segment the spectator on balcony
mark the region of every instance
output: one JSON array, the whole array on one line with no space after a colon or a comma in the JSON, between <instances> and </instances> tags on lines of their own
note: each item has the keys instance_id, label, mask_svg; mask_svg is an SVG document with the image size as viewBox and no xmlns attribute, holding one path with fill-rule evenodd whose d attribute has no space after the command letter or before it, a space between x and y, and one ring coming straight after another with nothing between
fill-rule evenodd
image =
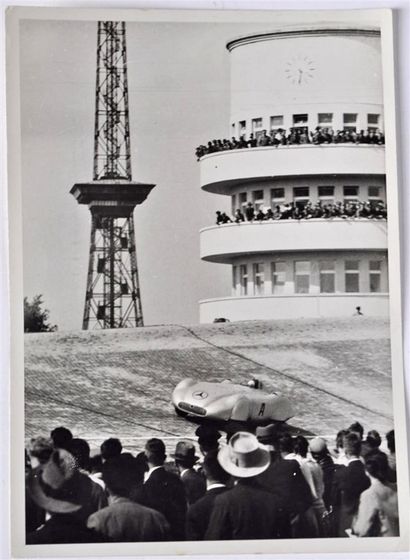
<instances>
[{"instance_id":1,"label":"spectator on balcony","mask_svg":"<svg viewBox=\"0 0 410 560\"><path fill-rule=\"evenodd\" d=\"M236 223L240 223L245 221L245 219L244 215L239 208L235 211L234 222Z\"/></svg>"},{"instance_id":2,"label":"spectator on balcony","mask_svg":"<svg viewBox=\"0 0 410 560\"><path fill-rule=\"evenodd\" d=\"M256 147L257 145L257 139L255 138L253 133L251 133L248 140L247 145L249 148Z\"/></svg>"},{"instance_id":3,"label":"spectator on balcony","mask_svg":"<svg viewBox=\"0 0 410 560\"><path fill-rule=\"evenodd\" d=\"M241 149L249 147L248 146L248 144L246 140L245 139L245 135L242 135L239 140L237 147L237 148Z\"/></svg>"},{"instance_id":4,"label":"spectator on balcony","mask_svg":"<svg viewBox=\"0 0 410 560\"><path fill-rule=\"evenodd\" d=\"M267 133L266 129L265 128L262 132L262 134L258 137L257 141L257 145L262 147L264 146L268 146L270 143L270 139Z\"/></svg>"},{"instance_id":5,"label":"spectator on balcony","mask_svg":"<svg viewBox=\"0 0 410 560\"><path fill-rule=\"evenodd\" d=\"M259 209L256 215L255 220L258 221L264 221L265 219L265 214L262 209L263 208L259 208Z\"/></svg>"},{"instance_id":6,"label":"spectator on balcony","mask_svg":"<svg viewBox=\"0 0 410 560\"><path fill-rule=\"evenodd\" d=\"M255 213L253 205L251 202L248 202L247 207L246 205L245 212L246 220L249 221L253 221L255 216Z\"/></svg>"},{"instance_id":7,"label":"spectator on balcony","mask_svg":"<svg viewBox=\"0 0 410 560\"><path fill-rule=\"evenodd\" d=\"M274 220L275 218L275 216L271 208L269 207L268 206L265 216L265 220Z\"/></svg>"},{"instance_id":8,"label":"spectator on balcony","mask_svg":"<svg viewBox=\"0 0 410 560\"><path fill-rule=\"evenodd\" d=\"M236 149L238 146L238 142L235 137L232 137L230 141L230 148L228 149Z\"/></svg>"}]
</instances>

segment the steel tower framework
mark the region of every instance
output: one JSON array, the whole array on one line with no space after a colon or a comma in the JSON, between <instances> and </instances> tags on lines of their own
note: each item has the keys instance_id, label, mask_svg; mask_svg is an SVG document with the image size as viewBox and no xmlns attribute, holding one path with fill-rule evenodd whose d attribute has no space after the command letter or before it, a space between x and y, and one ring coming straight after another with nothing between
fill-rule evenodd
<instances>
[{"instance_id":1,"label":"steel tower framework","mask_svg":"<svg viewBox=\"0 0 410 560\"><path fill-rule=\"evenodd\" d=\"M87 284L83 321L83 329L94 328L118 328L143 326L143 318L136 252L133 212L136 205L142 203L155 185L132 182L131 166L126 45L125 22L98 22L96 94L95 101L94 162L92 182L75 184L70 191L80 204L87 204L92 215Z\"/></svg>"}]
</instances>

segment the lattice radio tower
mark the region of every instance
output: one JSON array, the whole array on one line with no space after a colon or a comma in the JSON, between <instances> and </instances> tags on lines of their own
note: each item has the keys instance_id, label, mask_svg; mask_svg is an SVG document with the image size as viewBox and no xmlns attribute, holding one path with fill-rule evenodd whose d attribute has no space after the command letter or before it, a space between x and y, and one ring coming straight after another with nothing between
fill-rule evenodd
<instances>
[{"instance_id":1,"label":"lattice radio tower","mask_svg":"<svg viewBox=\"0 0 410 560\"><path fill-rule=\"evenodd\" d=\"M70 191L80 204L87 204L91 213L91 232L87 283L83 322L83 329L94 328L111 328L138 327L143 325L143 319L136 253L133 212L136 205L141 204L155 185L133 182L131 171L126 44L125 22L98 22L97 69L96 86L93 181L75 184Z\"/></svg>"}]
</instances>

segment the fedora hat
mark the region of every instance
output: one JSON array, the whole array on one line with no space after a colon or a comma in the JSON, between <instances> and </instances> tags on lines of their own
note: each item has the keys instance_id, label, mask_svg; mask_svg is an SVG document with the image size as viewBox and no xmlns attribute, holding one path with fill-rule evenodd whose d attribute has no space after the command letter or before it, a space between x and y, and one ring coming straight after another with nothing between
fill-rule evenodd
<instances>
[{"instance_id":1,"label":"fedora hat","mask_svg":"<svg viewBox=\"0 0 410 560\"><path fill-rule=\"evenodd\" d=\"M49 460L42 469L33 472L30 476L28 482L29 492L35 503L48 512L53 513L69 514L80 510L91 498L91 485L89 477L80 473L77 468L75 458L67 451L63 449L55 449Z\"/></svg>"},{"instance_id":2,"label":"fedora hat","mask_svg":"<svg viewBox=\"0 0 410 560\"><path fill-rule=\"evenodd\" d=\"M270 463L270 455L268 450L258 440L255 435L247 432L238 432L231 437L228 445L222 447L218 453L218 461L225 471L236 477L245 478L256 476L260 474L266 470Z\"/></svg>"},{"instance_id":3,"label":"fedora hat","mask_svg":"<svg viewBox=\"0 0 410 560\"><path fill-rule=\"evenodd\" d=\"M199 459L199 457L195 455L195 447L193 443L186 441L179 441L176 446L175 453L171 456L178 460L191 461L194 465Z\"/></svg>"},{"instance_id":4,"label":"fedora hat","mask_svg":"<svg viewBox=\"0 0 410 560\"><path fill-rule=\"evenodd\" d=\"M256 429L256 436L259 442L266 444L271 444L274 439L276 439L278 432L278 427L274 424L270 424L265 426L258 426Z\"/></svg>"}]
</instances>

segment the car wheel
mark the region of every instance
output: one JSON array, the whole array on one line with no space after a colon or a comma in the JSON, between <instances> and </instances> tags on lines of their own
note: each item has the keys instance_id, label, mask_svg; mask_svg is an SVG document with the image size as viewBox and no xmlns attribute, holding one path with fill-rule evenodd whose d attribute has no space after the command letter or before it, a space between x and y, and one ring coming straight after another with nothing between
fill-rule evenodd
<instances>
[{"instance_id":1,"label":"car wheel","mask_svg":"<svg viewBox=\"0 0 410 560\"><path fill-rule=\"evenodd\" d=\"M180 417L181 417L185 418L184 417L188 416L188 413L181 410L178 407L174 406L176 414Z\"/></svg>"}]
</instances>

